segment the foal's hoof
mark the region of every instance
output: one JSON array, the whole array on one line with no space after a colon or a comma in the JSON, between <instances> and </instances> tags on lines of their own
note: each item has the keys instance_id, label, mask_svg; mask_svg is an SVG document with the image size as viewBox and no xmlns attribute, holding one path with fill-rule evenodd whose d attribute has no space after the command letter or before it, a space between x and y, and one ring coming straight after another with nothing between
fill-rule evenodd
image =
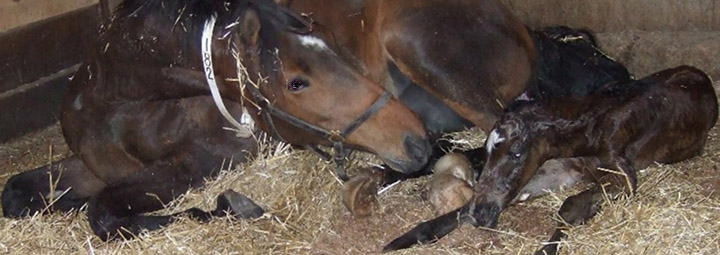
<instances>
[{"instance_id":1,"label":"foal's hoof","mask_svg":"<svg viewBox=\"0 0 720 255\"><path fill-rule=\"evenodd\" d=\"M229 211L231 215L237 218L251 219L261 217L265 211L251 200L247 197L234 191L229 189L220 194L217 199L217 207L216 211Z\"/></svg>"},{"instance_id":2,"label":"foal's hoof","mask_svg":"<svg viewBox=\"0 0 720 255\"><path fill-rule=\"evenodd\" d=\"M369 216L372 212L375 205L377 205L377 192L383 180L383 173L381 169L374 167L359 169L359 174L344 184L342 192L342 199L345 206L354 216L359 217Z\"/></svg>"},{"instance_id":3,"label":"foal's hoof","mask_svg":"<svg viewBox=\"0 0 720 255\"><path fill-rule=\"evenodd\" d=\"M427 183L427 197L430 203L433 207L436 215L442 215L461 207L470 201L474 193L472 188L475 177L475 173L466 157L461 154L452 153L444 156L438 160L434 167L434 173L433 178Z\"/></svg>"},{"instance_id":4,"label":"foal's hoof","mask_svg":"<svg viewBox=\"0 0 720 255\"><path fill-rule=\"evenodd\" d=\"M556 255L558 251L558 248L556 244L554 245L546 245L542 248L534 253L534 255Z\"/></svg>"},{"instance_id":5,"label":"foal's hoof","mask_svg":"<svg viewBox=\"0 0 720 255\"><path fill-rule=\"evenodd\" d=\"M428 184L427 197L434 210L436 216L442 215L459 208L468 203L474 194L473 188L464 180L457 178L453 178L453 176L438 176L441 178L435 178Z\"/></svg>"}]
</instances>

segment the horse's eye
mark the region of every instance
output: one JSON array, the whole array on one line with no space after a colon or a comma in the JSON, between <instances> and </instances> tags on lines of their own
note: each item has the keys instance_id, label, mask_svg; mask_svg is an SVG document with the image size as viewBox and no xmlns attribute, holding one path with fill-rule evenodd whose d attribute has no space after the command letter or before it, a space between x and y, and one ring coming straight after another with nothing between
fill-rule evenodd
<instances>
[{"instance_id":1,"label":"horse's eye","mask_svg":"<svg viewBox=\"0 0 720 255\"><path fill-rule=\"evenodd\" d=\"M298 91L308 86L308 83L305 81L301 79L294 79L288 83L288 90L291 91Z\"/></svg>"},{"instance_id":2,"label":"horse's eye","mask_svg":"<svg viewBox=\"0 0 720 255\"><path fill-rule=\"evenodd\" d=\"M513 153L511 152L510 154L511 158L515 160L519 159L522 155L521 153Z\"/></svg>"}]
</instances>

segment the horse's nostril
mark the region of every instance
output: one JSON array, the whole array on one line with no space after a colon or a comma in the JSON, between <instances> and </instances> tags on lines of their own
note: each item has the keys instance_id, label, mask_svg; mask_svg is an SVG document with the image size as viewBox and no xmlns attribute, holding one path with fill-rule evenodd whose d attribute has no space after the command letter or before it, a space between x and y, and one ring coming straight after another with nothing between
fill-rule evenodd
<instances>
[{"instance_id":1,"label":"horse's nostril","mask_svg":"<svg viewBox=\"0 0 720 255\"><path fill-rule=\"evenodd\" d=\"M409 134L405 136L405 140L404 142L406 151L414 162L420 165L424 165L428 160L428 158L431 152L431 148L429 142L425 139L421 137L414 135L409 135Z\"/></svg>"}]
</instances>

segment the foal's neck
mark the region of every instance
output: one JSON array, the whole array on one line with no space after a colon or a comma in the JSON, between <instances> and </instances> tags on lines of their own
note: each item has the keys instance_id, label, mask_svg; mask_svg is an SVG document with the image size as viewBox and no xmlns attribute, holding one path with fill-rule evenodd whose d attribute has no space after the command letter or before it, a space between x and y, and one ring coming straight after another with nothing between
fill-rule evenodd
<instances>
[{"instance_id":1,"label":"foal's neck","mask_svg":"<svg viewBox=\"0 0 720 255\"><path fill-rule=\"evenodd\" d=\"M528 124L531 128L532 136L538 141L536 142L547 159L573 157L579 157L586 156L596 153L599 142L599 138L595 128L598 124L595 117L603 109L595 108L587 108L580 105L573 106L562 104L545 107L538 107L538 110L533 111L533 116L529 118Z\"/></svg>"}]
</instances>

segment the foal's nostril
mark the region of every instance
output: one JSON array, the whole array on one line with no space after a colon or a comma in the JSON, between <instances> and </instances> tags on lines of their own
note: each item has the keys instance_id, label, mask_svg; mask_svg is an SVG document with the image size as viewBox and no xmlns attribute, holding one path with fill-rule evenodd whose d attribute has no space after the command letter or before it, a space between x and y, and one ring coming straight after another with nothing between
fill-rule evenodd
<instances>
[{"instance_id":1,"label":"foal's nostril","mask_svg":"<svg viewBox=\"0 0 720 255\"><path fill-rule=\"evenodd\" d=\"M424 165L428 160L429 156L431 152L431 148L429 142L425 139L421 137L415 135L411 135L407 134L409 135L405 135L405 139L404 143L406 151L414 162L419 165Z\"/></svg>"}]
</instances>

